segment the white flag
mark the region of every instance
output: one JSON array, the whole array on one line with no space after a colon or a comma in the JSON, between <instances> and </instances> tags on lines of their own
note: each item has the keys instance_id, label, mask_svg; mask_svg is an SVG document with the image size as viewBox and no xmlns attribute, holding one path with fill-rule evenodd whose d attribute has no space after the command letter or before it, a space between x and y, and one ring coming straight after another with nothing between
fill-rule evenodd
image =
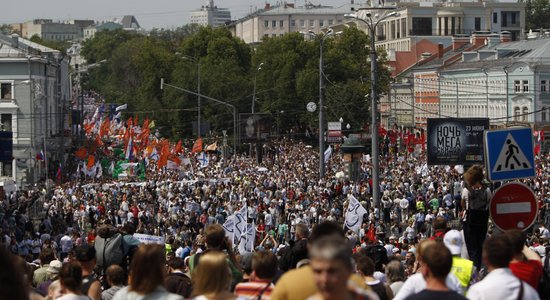
<instances>
[{"instance_id":1,"label":"white flag","mask_svg":"<svg viewBox=\"0 0 550 300\"><path fill-rule=\"evenodd\" d=\"M235 230L235 216L232 215L228 217L222 226L223 227L225 232L225 236L231 241L233 242L234 238Z\"/></svg>"},{"instance_id":2,"label":"white flag","mask_svg":"<svg viewBox=\"0 0 550 300\"><path fill-rule=\"evenodd\" d=\"M241 255L246 253L249 252L253 252L254 250L255 234L256 232L255 227L255 223L253 222L250 224L245 224L247 225L246 229L246 233L242 235L241 236L238 247L239 252Z\"/></svg>"},{"instance_id":3,"label":"white flag","mask_svg":"<svg viewBox=\"0 0 550 300\"><path fill-rule=\"evenodd\" d=\"M349 204L345 216L345 226L354 231L354 232L358 232L362 224L363 219L363 215L367 213L367 211L353 195L349 195L348 200L349 198Z\"/></svg>"},{"instance_id":4,"label":"white flag","mask_svg":"<svg viewBox=\"0 0 550 300\"><path fill-rule=\"evenodd\" d=\"M203 168L208 166L209 162L209 160L205 152L201 152L199 155L198 160L200 163L200 167Z\"/></svg>"},{"instance_id":5,"label":"white flag","mask_svg":"<svg viewBox=\"0 0 550 300\"><path fill-rule=\"evenodd\" d=\"M247 220L247 208L245 204L239 211L235 212L234 217L235 227L234 238L235 238L234 242L240 242L241 236L245 232L246 228Z\"/></svg>"},{"instance_id":6,"label":"white flag","mask_svg":"<svg viewBox=\"0 0 550 300\"><path fill-rule=\"evenodd\" d=\"M127 109L127 104L122 104L124 105L117 106L115 109L116 112L118 112L118 111Z\"/></svg>"},{"instance_id":7,"label":"white flag","mask_svg":"<svg viewBox=\"0 0 550 300\"><path fill-rule=\"evenodd\" d=\"M324 162L327 163L330 159L333 151L331 146L329 146L324 152Z\"/></svg>"}]
</instances>

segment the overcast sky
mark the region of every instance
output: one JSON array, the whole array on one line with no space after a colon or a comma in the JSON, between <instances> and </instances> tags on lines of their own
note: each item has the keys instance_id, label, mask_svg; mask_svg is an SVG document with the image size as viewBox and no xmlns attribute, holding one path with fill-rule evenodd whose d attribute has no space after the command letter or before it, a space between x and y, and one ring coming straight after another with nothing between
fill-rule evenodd
<instances>
[{"instance_id":1,"label":"overcast sky","mask_svg":"<svg viewBox=\"0 0 550 300\"><path fill-rule=\"evenodd\" d=\"M197 9L206 4L207 0L75 0L3 0L1 7L2 15L0 19L0 23L17 23L39 18L58 20L80 19L107 20L125 15L134 15L142 27L149 29L154 27L161 28L168 28L179 27L189 22L189 12ZM257 8L262 8L266 2L276 4L279 0L213 0L216 6L230 9L233 19L241 18ZM310 0L310 3L337 6L350 2L350 0ZM302 6L307 0L289 0L287 2ZM354 1L358 4L363 1Z\"/></svg>"}]
</instances>

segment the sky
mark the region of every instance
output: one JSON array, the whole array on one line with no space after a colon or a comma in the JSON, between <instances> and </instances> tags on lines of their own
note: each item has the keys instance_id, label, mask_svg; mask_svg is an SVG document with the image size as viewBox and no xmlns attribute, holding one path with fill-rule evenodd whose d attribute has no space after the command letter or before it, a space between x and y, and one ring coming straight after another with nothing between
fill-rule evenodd
<instances>
[{"instance_id":1,"label":"sky","mask_svg":"<svg viewBox=\"0 0 550 300\"><path fill-rule=\"evenodd\" d=\"M53 19L54 21L76 19L108 20L125 15L134 15L142 27L147 29L158 28L173 28L181 26L189 22L189 13L206 4L207 0L82 0L5 0L2 4L0 24L19 23L39 18L48 19ZM263 8L266 2L275 4L280 0L213 0L216 7L230 9L233 20L240 18L259 8ZM298 6L302 6L307 1L313 4L319 4L337 6L350 2L350 0L287 0L288 3L294 3ZM358 4L362 1L354 1Z\"/></svg>"}]
</instances>

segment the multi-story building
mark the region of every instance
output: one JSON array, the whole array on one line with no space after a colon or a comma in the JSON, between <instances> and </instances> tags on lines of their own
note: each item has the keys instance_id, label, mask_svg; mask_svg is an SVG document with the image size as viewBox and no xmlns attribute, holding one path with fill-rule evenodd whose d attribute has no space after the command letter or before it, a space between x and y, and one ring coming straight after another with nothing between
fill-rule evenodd
<instances>
[{"instance_id":1,"label":"multi-story building","mask_svg":"<svg viewBox=\"0 0 550 300\"><path fill-rule=\"evenodd\" d=\"M412 44L421 39L435 39L439 37L464 36L469 36L477 32L492 33L509 32L512 40L519 40L524 38L525 26L525 3L521 2L497 1L476 1L472 0L446 1L405 0L397 3L387 10L378 8L372 15L378 14L382 15L391 9L396 15L383 20L377 25L376 36L377 47L381 47L386 50L405 51L410 51ZM365 10L358 14L363 17L370 10ZM366 28L365 24L360 23L359 27Z\"/></svg>"},{"instance_id":2,"label":"multi-story building","mask_svg":"<svg viewBox=\"0 0 550 300\"><path fill-rule=\"evenodd\" d=\"M20 27L14 27L20 29L20 32L23 37L29 39L35 35L44 40L57 41L78 41L82 39L83 35L83 29L94 24L94 21L90 20L72 20L64 22L54 22L50 19L37 19L20 24Z\"/></svg>"},{"instance_id":3,"label":"multi-story building","mask_svg":"<svg viewBox=\"0 0 550 300\"><path fill-rule=\"evenodd\" d=\"M231 14L229 10L215 6L213 0L208 0L204 6L197 10L191 12L190 19L191 24L198 24L204 26L210 26L215 27L224 26L231 21Z\"/></svg>"},{"instance_id":4,"label":"multi-story building","mask_svg":"<svg viewBox=\"0 0 550 300\"><path fill-rule=\"evenodd\" d=\"M311 31L317 33L332 26L344 23L344 14L353 13L363 5L358 4L354 4L354 0L349 3L339 7L335 7L309 4L301 7L297 7L293 4L285 3L276 6L272 6L268 4L262 9L241 19L235 21L228 26L233 35L242 39L245 43L250 44L259 43L265 37L272 37L281 36L287 33L294 32L306 32Z\"/></svg>"},{"instance_id":5,"label":"multi-story building","mask_svg":"<svg viewBox=\"0 0 550 300\"><path fill-rule=\"evenodd\" d=\"M5 160L0 162L1 175L11 177L20 187L35 183L39 180L45 178L46 162L48 163L50 178L55 178L54 174L60 162L64 162L64 147L68 141L65 137L65 130L68 126L67 121L70 102L70 94L68 57L62 55L59 51L45 47L15 35L9 36L0 35L0 118L2 131L11 131L13 135L13 159ZM39 153L46 153L45 159L36 159Z\"/></svg>"}]
</instances>

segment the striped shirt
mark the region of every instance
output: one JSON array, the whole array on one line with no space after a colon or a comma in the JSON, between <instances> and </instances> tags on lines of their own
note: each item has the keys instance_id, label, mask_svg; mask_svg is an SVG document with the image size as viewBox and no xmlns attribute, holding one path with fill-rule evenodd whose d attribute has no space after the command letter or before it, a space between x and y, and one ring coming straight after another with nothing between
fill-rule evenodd
<instances>
[{"instance_id":1,"label":"striped shirt","mask_svg":"<svg viewBox=\"0 0 550 300\"><path fill-rule=\"evenodd\" d=\"M257 299L265 300L269 300L271 295L272 290L274 289L274 285L270 281L264 280L255 280L257 281L246 282L237 284L235 290L235 294L239 296L243 297L249 300L259 300ZM261 298L257 298L260 296L261 294Z\"/></svg>"}]
</instances>

